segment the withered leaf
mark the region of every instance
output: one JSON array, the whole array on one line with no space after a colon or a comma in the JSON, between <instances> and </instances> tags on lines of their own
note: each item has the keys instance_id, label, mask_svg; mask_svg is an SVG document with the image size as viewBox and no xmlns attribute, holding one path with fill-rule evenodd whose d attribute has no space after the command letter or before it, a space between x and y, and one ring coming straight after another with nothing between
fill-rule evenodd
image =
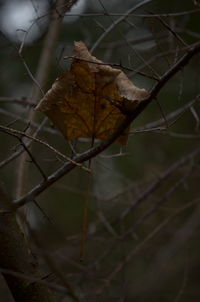
<instances>
[{"instance_id":1,"label":"withered leaf","mask_svg":"<svg viewBox=\"0 0 200 302\"><path fill-rule=\"evenodd\" d=\"M148 93L145 89L141 89L135 86L121 70L115 69L99 60L90 54L84 42L75 42L74 53L76 57L73 59L70 71L67 71L57 78L52 87L40 102L36 108L39 111L44 112L62 133L67 140L71 140L79 138L96 138L104 140L114 133L120 123L125 117L122 109L131 108L132 111L143 99L147 98ZM117 140L124 145L127 140L128 131Z\"/></svg>"}]
</instances>

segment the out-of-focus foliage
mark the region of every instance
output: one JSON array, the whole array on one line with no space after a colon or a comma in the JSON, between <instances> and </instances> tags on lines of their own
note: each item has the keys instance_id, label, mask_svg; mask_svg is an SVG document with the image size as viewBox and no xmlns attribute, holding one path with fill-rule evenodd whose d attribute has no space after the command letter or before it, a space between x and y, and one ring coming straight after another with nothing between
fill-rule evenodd
<instances>
[{"instance_id":1,"label":"out-of-focus foliage","mask_svg":"<svg viewBox=\"0 0 200 302\"><path fill-rule=\"evenodd\" d=\"M52 254L57 263L80 296L87 296L86 301L92 301L96 292L101 291L101 296L95 301L159 301L174 302L200 301L199 276L200 251L199 234L200 221L199 194L200 171L199 166L199 152L195 157L193 153L199 147L200 131L199 107L200 67L200 59L197 55L189 64L168 82L159 94L157 99L137 118L131 129L127 145L122 148L116 143L92 161L92 183L88 191L88 175L78 167L46 190L37 200L46 215L33 202L29 206L27 212L28 221L44 244L43 249ZM80 40L84 41L95 56L104 62L115 63L139 86L150 90L159 78L189 49L189 45L198 41L200 37L199 23L200 9L196 1L160 1L154 0L150 1L125 17L126 13L142 1L88 1L80 5L80 15L73 17L66 14L55 52L52 55L52 65L45 91L50 88L57 76L69 68L69 61L62 57L72 55L73 43ZM33 81L28 70L35 76L49 21L49 11L41 18L32 20L40 27L42 23L41 33L26 45L26 34L19 44L1 28L0 43L1 80L0 85L0 123L22 131L29 126L27 116L33 107L12 102L5 101L5 97L14 98L26 98L31 101ZM14 200L18 173L18 163L17 158L1 168L2 162L20 148L16 138L0 132L0 181ZM42 145L34 143L32 153L46 175L51 174L63 164L60 158ZM79 243L83 201L89 193L90 199L89 233L87 243L86 258L83 264L79 263ZM38 136L68 156L75 151L49 123ZM43 180L35 164L30 162L28 188L30 189ZM90 141L76 143L76 152L80 153L90 147ZM42 16L35 1L30 1L38 16ZM38 112L37 122L32 126L37 127L44 117ZM6 3L0 2L1 10ZM19 55L20 45L22 50Z\"/></svg>"}]
</instances>

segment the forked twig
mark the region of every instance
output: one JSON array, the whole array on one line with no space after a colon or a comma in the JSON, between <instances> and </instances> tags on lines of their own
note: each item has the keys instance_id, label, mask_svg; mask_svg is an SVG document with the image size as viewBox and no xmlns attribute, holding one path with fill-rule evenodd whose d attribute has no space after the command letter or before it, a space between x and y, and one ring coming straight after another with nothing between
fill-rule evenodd
<instances>
[{"instance_id":1,"label":"forked twig","mask_svg":"<svg viewBox=\"0 0 200 302\"><path fill-rule=\"evenodd\" d=\"M0 130L1 130L8 133L12 135L12 134L16 134L17 135L26 137L32 140L45 146L55 153L57 155L64 159L66 161L71 162L71 163L80 167L84 170L88 172L90 172L90 170L74 160L68 157L56 149L46 142L40 139L41 138L33 137L32 135L28 134L25 132L14 129L4 126L0 125Z\"/></svg>"},{"instance_id":2,"label":"forked twig","mask_svg":"<svg viewBox=\"0 0 200 302\"><path fill-rule=\"evenodd\" d=\"M144 238L137 246L130 250L130 251L126 256L124 260L118 264L114 270L108 275L104 284L97 292L97 296L98 295L102 294L105 289L110 285L110 283L115 277L123 268L125 264L129 263L131 260L146 244L147 243L159 233L162 229L168 225L168 223L172 221L176 216L181 214L181 213L199 203L200 201L199 199L196 200L192 202L189 202L185 205L180 207L173 213L161 223L153 229L153 231Z\"/></svg>"}]
</instances>

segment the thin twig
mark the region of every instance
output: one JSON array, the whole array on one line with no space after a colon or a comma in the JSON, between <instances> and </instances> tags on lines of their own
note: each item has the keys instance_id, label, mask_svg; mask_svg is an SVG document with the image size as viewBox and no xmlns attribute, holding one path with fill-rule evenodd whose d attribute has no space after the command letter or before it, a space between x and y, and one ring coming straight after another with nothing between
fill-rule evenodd
<instances>
[{"instance_id":1,"label":"thin twig","mask_svg":"<svg viewBox=\"0 0 200 302\"><path fill-rule=\"evenodd\" d=\"M161 206L169 200L170 200L171 195L182 185L183 185L187 178L188 179L189 178L197 167L197 166L192 165L189 169L184 175L180 177L178 181L176 181L174 185L166 192L165 196L161 198L148 210L147 210L145 214L143 215L123 234L122 238L126 238L131 234L133 233L136 228L138 228L138 226L142 225L143 222L148 220Z\"/></svg>"},{"instance_id":2,"label":"thin twig","mask_svg":"<svg viewBox=\"0 0 200 302\"><path fill-rule=\"evenodd\" d=\"M189 109L199 100L200 100L200 95L197 95L192 101L188 103L174 111L165 116L166 119L168 123L172 120L175 119L175 123L180 117L182 117L185 112ZM161 118L161 119L149 123L142 127L138 128L135 129L129 132L129 136L130 135L140 132L144 132L143 131L155 129L155 128L160 126L165 122L164 118ZM174 125L174 120L173 123ZM171 126L171 123L170 124Z\"/></svg>"},{"instance_id":3,"label":"thin twig","mask_svg":"<svg viewBox=\"0 0 200 302\"><path fill-rule=\"evenodd\" d=\"M117 225L121 223L128 215L140 205L151 195L156 192L156 190L160 188L160 186L164 183L180 168L185 165L189 162L194 160L194 158L200 154L200 148L197 148L182 158L178 161L172 164L168 169L158 176L158 179L148 186L148 188L143 192L131 203L129 207L122 212L119 218L112 222L112 225ZM151 209L134 223L128 231L121 236L121 240L133 233L134 229L140 225L143 221L151 216L157 208L169 199L172 193L174 193L177 188L182 184L185 178L189 176L188 173L182 177L167 193L164 198L163 198L158 201L153 209ZM99 266L99 263L105 259L115 249L117 244L118 244L118 240L115 238L112 243L111 247L110 247L101 255L100 259L97 259L90 267L91 270L94 266ZM193 167L189 172L191 174Z\"/></svg>"},{"instance_id":4,"label":"thin twig","mask_svg":"<svg viewBox=\"0 0 200 302\"><path fill-rule=\"evenodd\" d=\"M26 125L29 125L29 127L36 128L40 127L41 124L39 123L34 122L30 122L30 121L21 117L21 116L14 113L11 113L10 111L0 108L0 114L2 114L6 116L14 119L18 122L20 122ZM42 131L45 132L53 134L60 135L60 132L56 129L50 127L44 126L46 127L43 127Z\"/></svg>"},{"instance_id":5,"label":"thin twig","mask_svg":"<svg viewBox=\"0 0 200 302\"><path fill-rule=\"evenodd\" d=\"M131 16L143 18L147 18L162 17L175 17L187 15L192 14L199 13L200 9L197 8L197 9L173 13L169 13L151 14L142 14L130 13L127 15ZM66 13L65 16L69 16L86 17L94 17L111 16L122 17L126 14L122 13L114 13L109 12L109 14L105 13L86 13L78 14L70 13ZM38 18L41 18L45 16L46 15L43 15Z\"/></svg>"},{"instance_id":6,"label":"thin twig","mask_svg":"<svg viewBox=\"0 0 200 302\"><path fill-rule=\"evenodd\" d=\"M24 106L35 107L35 103L34 105L30 100L25 97L18 98L8 97L0 97L0 103L14 103Z\"/></svg>"},{"instance_id":7,"label":"thin twig","mask_svg":"<svg viewBox=\"0 0 200 302\"><path fill-rule=\"evenodd\" d=\"M38 65L38 67L35 78L33 76L32 99L32 103L37 103L41 96L41 91L46 85L50 70L51 66L52 57L57 40L60 33L62 22L63 17L64 13L72 7L77 1L77 0L68 1L64 0L57 0L55 4L55 9L52 15L52 19L50 23L48 31L45 39L43 48ZM28 177L28 168L26 154L24 154L19 163L18 176L16 186L16 196L18 197L25 193ZM36 111L31 111L28 117L31 123L36 121ZM19 52L19 56L22 57L21 50L20 48ZM31 130L29 134L32 134ZM25 61L22 62L25 64Z\"/></svg>"},{"instance_id":8,"label":"thin twig","mask_svg":"<svg viewBox=\"0 0 200 302\"><path fill-rule=\"evenodd\" d=\"M48 143L37 137L33 137L32 135L28 134L25 132L14 129L4 126L0 125L0 130L4 131L12 135L12 134L16 134L20 136L24 136L32 140L45 146L55 153L57 155L64 159L66 161L68 161L82 168L86 171L89 172L90 170L82 165L83 164L77 163L72 159L66 156L62 153L50 145Z\"/></svg>"},{"instance_id":9,"label":"thin twig","mask_svg":"<svg viewBox=\"0 0 200 302\"><path fill-rule=\"evenodd\" d=\"M157 18L161 23L162 25L168 29L177 40L181 42L184 46L188 46L188 45L174 30L167 24L168 23L164 21L161 17L157 17Z\"/></svg>"},{"instance_id":10,"label":"thin twig","mask_svg":"<svg viewBox=\"0 0 200 302\"><path fill-rule=\"evenodd\" d=\"M174 163L160 175L159 175L158 179L151 184L139 197L130 204L128 208L122 212L120 216L120 220L121 220L125 219L130 212L131 212L149 196L157 189L161 187L159 186L168 179L177 169L181 167L193 159L200 154L200 148L197 148L185 156L183 157L178 161Z\"/></svg>"},{"instance_id":11,"label":"thin twig","mask_svg":"<svg viewBox=\"0 0 200 302\"><path fill-rule=\"evenodd\" d=\"M146 4L151 2L153 0L145 0L135 5L130 9L122 16L108 27L107 29L98 39L93 45L90 51L91 53L94 52L94 51L105 37L119 24L123 21L132 13L139 8L145 5Z\"/></svg>"},{"instance_id":12,"label":"thin twig","mask_svg":"<svg viewBox=\"0 0 200 302\"><path fill-rule=\"evenodd\" d=\"M181 213L199 203L199 199L192 202L190 202L185 205L181 207L173 213L161 223L153 229L153 231L144 238L142 242L140 242L137 246L130 250L123 261L119 263L116 267L107 277L104 285L97 291L97 295L98 295L102 294L105 289L110 285L110 283L123 268L126 264L130 262L131 260L146 244L147 243L159 233L163 228L167 226L167 224L173 220L176 216L181 214Z\"/></svg>"},{"instance_id":13,"label":"thin twig","mask_svg":"<svg viewBox=\"0 0 200 302\"><path fill-rule=\"evenodd\" d=\"M49 253L40 253L44 260L47 264L50 269L57 277L62 284L66 289L68 293L72 300L76 302L80 302L80 300L73 288L67 279L64 273L59 269L58 268L55 262L52 257ZM42 243L40 239L36 234L31 228L27 221L26 222L27 226L32 239L37 247L39 251L42 246Z\"/></svg>"},{"instance_id":14,"label":"thin twig","mask_svg":"<svg viewBox=\"0 0 200 302\"><path fill-rule=\"evenodd\" d=\"M30 275L28 275L24 273L18 272L8 269L0 268L0 272L4 274L10 275L18 278L24 280L28 281L32 283L37 283L48 287L57 291L58 292L65 293L63 294L68 294L69 292L66 288L66 287L52 283L46 281L41 278L40 279Z\"/></svg>"},{"instance_id":15,"label":"thin twig","mask_svg":"<svg viewBox=\"0 0 200 302\"><path fill-rule=\"evenodd\" d=\"M107 65L109 66L121 68L125 70L134 72L142 76L152 79L156 81L157 81L161 80L157 77L152 75L147 74L143 72L138 71L138 72L129 67L127 67L123 65L120 63L121 64L115 63L107 63L95 61L90 60L83 58L82 58L75 56L65 56L64 59L69 59L67 58L76 59L82 61L88 62L92 64L99 65Z\"/></svg>"},{"instance_id":16,"label":"thin twig","mask_svg":"<svg viewBox=\"0 0 200 302\"><path fill-rule=\"evenodd\" d=\"M22 154L24 151L24 149L22 148L20 149L4 160L0 163L0 168L4 167L6 165ZM32 136L33 137L35 138L42 129L44 126L47 120L47 118L44 118L44 119L40 125L38 127ZM30 141L25 144L27 148L28 147L29 147L33 141L34 140L28 140Z\"/></svg>"}]
</instances>

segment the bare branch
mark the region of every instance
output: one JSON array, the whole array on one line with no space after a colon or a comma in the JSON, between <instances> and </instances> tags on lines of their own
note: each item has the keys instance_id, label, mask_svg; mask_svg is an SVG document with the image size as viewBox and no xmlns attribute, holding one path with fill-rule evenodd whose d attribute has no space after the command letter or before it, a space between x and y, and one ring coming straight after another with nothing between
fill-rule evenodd
<instances>
[{"instance_id":1,"label":"bare branch","mask_svg":"<svg viewBox=\"0 0 200 302\"><path fill-rule=\"evenodd\" d=\"M20 98L4 97L0 97L0 103L15 103L20 105L25 106L35 107L35 105L29 100L25 97Z\"/></svg>"},{"instance_id":2,"label":"bare branch","mask_svg":"<svg viewBox=\"0 0 200 302\"><path fill-rule=\"evenodd\" d=\"M146 244L147 243L160 232L163 228L167 226L167 224L173 220L176 216L181 214L184 211L192 207L200 202L200 200L198 199L192 202L189 202L183 206L180 207L173 213L161 223L153 229L153 231L144 238L142 242L140 242L137 246L130 250L123 261L119 263L116 267L105 279L106 280L104 285L97 291L97 295L98 295L102 294L106 287L107 288L110 284L110 283L123 268L125 264L126 264L131 261L131 260Z\"/></svg>"},{"instance_id":3,"label":"bare branch","mask_svg":"<svg viewBox=\"0 0 200 302\"><path fill-rule=\"evenodd\" d=\"M150 14L145 14L129 13L128 16L132 16L136 17L145 18L164 17L175 17L187 15L192 14L199 13L200 9L194 9L192 10L184 11L180 12L170 13ZM123 17L126 14L122 13L115 13L110 12L109 14L104 12L105 13L86 13L78 14L70 13L66 13L65 16L71 16L88 17L94 17L111 16ZM38 18L45 16L43 15Z\"/></svg>"},{"instance_id":4,"label":"bare branch","mask_svg":"<svg viewBox=\"0 0 200 302\"><path fill-rule=\"evenodd\" d=\"M57 0L55 4L55 8L52 15L52 19L50 23L48 32L45 39L43 48L38 65L38 67L35 78L33 80L32 95L32 99L33 103L37 103L41 96L41 91L45 86L49 75L49 71L51 67L51 63L52 57L54 50L60 31L64 14L66 11L70 10L73 5L78 1L76 0ZM28 176L28 167L26 163L27 158L25 153L19 164L18 176L16 186L16 196L18 197L25 192ZM35 122L36 118L36 111L31 111L28 118L31 122ZM21 49L19 51L19 55L22 59ZM24 60L24 64L26 64Z\"/></svg>"},{"instance_id":5,"label":"bare branch","mask_svg":"<svg viewBox=\"0 0 200 302\"><path fill-rule=\"evenodd\" d=\"M156 81L159 81L159 78L155 77L156 76L151 75L138 71L134 71L132 68L128 67L125 66L120 63L120 64L115 63L111 63L97 62L82 58L75 56L65 56L64 59L69 59L67 58L75 59L91 63L93 63L97 65L106 65L114 67L118 67L123 69L137 73L142 76L152 79Z\"/></svg>"},{"instance_id":6,"label":"bare branch","mask_svg":"<svg viewBox=\"0 0 200 302\"><path fill-rule=\"evenodd\" d=\"M200 95L197 95L192 101L172 112L167 115L166 118L167 121L170 122L170 126L175 123L178 119L182 117L184 113L188 110L200 99ZM153 131L157 128L155 127L160 127L165 121L162 117L161 119L149 123L142 127L135 129L134 130L129 132L130 135L146 131ZM174 119L176 120L171 122L170 121ZM160 130L159 128L158 130Z\"/></svg>"},{"instance_id":7,"label":"bare branch","mask_svg":"<svg viewBox=\"0 0 200 302\"><path fill-rule=\"evenodd\" d=\"M36 137L30 135L25 132L14 129L4 126L0 125L0 130L4 131L12 135L17 135L26 137L32 140L45 146L55 153L57 155L64 159L66 161L68 161L78 166L83 168L85 171L89 172L90 170L79 163L66 156L59 151L57 150L46 142Z\"/></svg>"},{"instance_id":8,"label":"bare branch","mask_svg":"<svg viewBox=\"0 0 200 302\"><path fill-rule=\"evenodd\" d=\"M145 5L146 4L151 2L153 0L145 0L135 5L130 9L122 16L108 27L106 31L102 34L94 44L91 49L90 52L92 53L99 45L104 38L119 24L123 21L132 13L139 8Z\"/></svg>"}]
</instances>

